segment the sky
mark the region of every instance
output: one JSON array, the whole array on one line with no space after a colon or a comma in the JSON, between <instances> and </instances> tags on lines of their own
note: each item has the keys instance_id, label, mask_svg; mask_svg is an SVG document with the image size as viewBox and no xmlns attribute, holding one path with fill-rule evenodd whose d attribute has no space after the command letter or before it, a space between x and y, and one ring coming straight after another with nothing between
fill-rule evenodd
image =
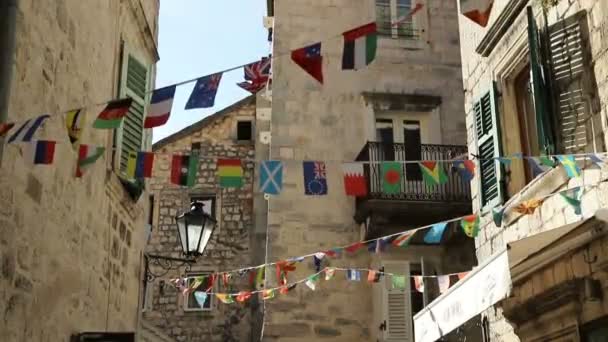
<instances>
[{"instance_id":1,"label":"sky","mask_svg":"<svg viewBox=\"0 0 608 342\"><path fill-rule=\"evenodd\" d=\"M156 88L173 84L258 60L269 53L269 44L267 40L267 31L263 26L263 18L266 14L266 0L161 0L159 24L159 48L160 60L157 65ZM153 141L157 141L214 113L249 95L249 93L238 87L235 83L243 81L243 69L241 68L223 75L213 108L203 109L183 110L195 82L178 87L168 123L153 130Z\"/></svg>"}]
</instances>

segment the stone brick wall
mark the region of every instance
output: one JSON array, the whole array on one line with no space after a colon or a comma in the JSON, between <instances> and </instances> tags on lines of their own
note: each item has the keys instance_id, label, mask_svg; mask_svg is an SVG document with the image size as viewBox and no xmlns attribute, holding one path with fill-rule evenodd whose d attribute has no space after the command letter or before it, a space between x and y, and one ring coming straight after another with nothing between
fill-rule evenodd
<instances>
[{"instance_id":1,"label":"stone brick wall","mask_svg":"<svg viewBox=\"0 0 608 342\"><path fill-rule=\"evenodd\" d=\"M462 61L469 150L476 151L474 114L471 109L473 101L484 93L514 51L515 42L525 39L527 27L524 10L508 29L489 57L483 57L474 52L487 31L461 15L459 20ZM478 261L482 262L494 253L504 248L506 243L577 221L581 219L558 195L547 199L533 215L520 217L514 214L508 215L502 228L497 228L492 222L491 214L484 211L481 233L476 240ZM601 105L602 127L605 133L608 98L608 56L605 52L608 46L604 38L608 29L608 6L605 1L562 1L547 13L549 24L556 22L557 18L565 18L581 10L587 10L593 63ZM563 169L559 168L536 180L526 189L513 195L515 203L581 185L597 184L607 179L606 171L589 166L581 178L568 180ZM503 317L500 309L491 309L486 312L490 322L491 337L492 341L519 341L512 327ZM582 199L583 207L583 217L590 217L597 209L608 205L606 182L595 187L586 189ZM507 4L507 0L495 1L489 28ZM473 205L477 213L480 209L478 179L472 182ZM535 13L541 13L536 1L534 9ZM523 182L520 175L511 181ZM507 110L502 103L500 111Z\"/></svg>"},{"instance_id":2,"label":"stone brick wall","mask_svg":"<svg viewBox=\"0 0 608 342\"><path fill-rule=\"evenodd\" d=\"M134 201L128 196L111 167L112 131L85 129L83 143L106 146L108 152L80 180L74 177L76 155L69 143L62 116L53 116L37 134L37 138L58 140L54 165L33 167L18 145L5 146L0 175L0 310L2 317L1 341L11 342L32 341L67 341L71 334L86 331L135 331L137 324L140 280L140 259L143 248L146 200ZM144 46L140 24L134 20L134 1L86 2L75 0L44 1L20 0L17 21L17 43L8 120L23 121L44 113L56 114L74 108L111 99L117 94L121 38L127 42L152 64L156 61L155 52ZM146 13L152 28L158 14L153 7ZM90 124L100 108L89 108L87 113Z\"/></svg>"},{"instance_id":3,"label":"stone brick wall","mask_svg":"<svg viewBox=\"0 0 608 342\"><path fill-rule=\"evenodd\" d=\"M462 92L459 47L455 1L423 0L424 9L415 16L418 27L423 29L420 41L386 38L379 38L377 59L368 67L357 71L341 71L343 43L340 33L375 20L374 1L331 0L275 1L274 56L285 56L292 50L322 40L324 84L320 85L289 58L276 58L273 64L273 84L270 158L285 160L284 184L282 193L269 199L269 260L277 260L330 247L344 245L360 239L360 228L354 221L354 200L345 196L342 181L341 161L353 161L367 140L375 139L374 106L364 99L363 92L436 96L442 99L435 122L439 125L439 133L429 137L428 143L464 145L466 140ZM309 341L319 339L335 341L377 341L378 326L373 319L372 291L369 285L348 283L341 276L312 293L303 285L292 294L266 302L265 341ZM329 188L327 196L304 196L301 160L326 160ZM357 256L331 262L336 265L366 267L373 262L365 252ZM312 265L302 264L293 276L293 280L302 278L314 271Z\"/></svg>"},{"instance_id":4,"label":"stone brick wall","mask_svg":"<svg viewBox=\"0 0 608 342\"><path fill-rule=\"evenodd\" d=\"M147 249L149 253L167 256L182 257L174 218L178 214L189 209L190 199L194 196L212 196L216 198L215 215L218 221L218 225L205 251L191 271L217 272L231 270L252 264L251 241L254 228L253 205L253 186L255 162L254 144L236 143L234 134L238 119L255 120L255 97L250 97L155 144L154 151L163 155L157 155L151 187L155 202L154 210L153 229ZM212 310L207 312L184 311L184 297L169 284L169 279L185 275L185 269L180 269L168 273L151 284L150 305L144 315L147 320L177 341L248 341L251 337L251 316L258 314L257 301L253 300L244 305L225 305L212 298ZM191 189L170 184L171 154L191 153L192 143L201 143L199 169L196 183ZM217 173L217 158L234 158L245 159L242 164L244 171L244 186L239 189L220 189ZM249 289L249 277L234 275L229 288L218 283L213 291L233 293ZM161 272L159 268L152 266L152 272Z\"/></svg>"}]
</instances>

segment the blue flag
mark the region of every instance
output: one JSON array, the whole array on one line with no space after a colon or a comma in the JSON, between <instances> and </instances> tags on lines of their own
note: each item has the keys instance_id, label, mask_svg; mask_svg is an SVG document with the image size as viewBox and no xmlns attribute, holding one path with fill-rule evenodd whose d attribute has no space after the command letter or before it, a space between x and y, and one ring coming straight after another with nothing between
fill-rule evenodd
<instances>
[{"instance_id":1,"label":"blue flag","mask_svg":"<svg viewBox=\"0 0 608 342\"><path fill-rule=\"evenodd\" d=\"M200 291L196 291L195 293L194 291L194 296L197 302L201 308L205 308L205 304L208 298L208 294L206 292Z\"/></svg>"},{"instance_id":2,"label":"blue flag","mask_svg":"<svg viewBox=\"0 0 608 342\"><path fill-rule=\"evenodd\" d=\"M361 279L360 271L358 270L352 269L348 269L346 274L347 280L354 281L360 281Z\"/></svg>"},{"instance_id":3,"label":"blue flag","mask_svg":"<svg viewBox=\"0 0 608 342\"><path fill-rule=\"evenodd\" d=\"M271 161L262 161L260 164L260 191L266 194L277 195L281 192L282 188L283 176L283 165L281 161L269 160Z\"/></svg>"},{"instance_id":4,"label":"blue flag","mask_svg":"<svg viewBox=\"0 0 608 342\"><path fill-rule=\"evenodd\" d=\"M433 225L426 234L424 238L425 243L433 244L437 244L440 243L445 229L447 225L447 222L441 222L443 223L438 223Z\"/></svg>"},{"instance_id":5,"label":"blue flag","mask_svg":"<svg viewBox=\"0 0 608 342\"><path fill-rule=\"evenodd\" d=\"M39 128L41 127L45 120L49 118L49 115L43 115L33 119L29 119L18 128L8 139L7 143L20 142L30 142Z\"/></svg>"},{"instance_id":6,"label":"blue flag","mask_svg":"<svg viewBox=\"0 0 608 342\"><path fill-rule=\"evenodd\" d=\"M220 73L202 77L198 79L187 103L185 109L204 108L209 108L214 106L215 99L220 82L222 77L222 73Z\"/></svg>"},{"instance_id":7,"label":"blue flag","mask_svg":"<svg viewBox=\"0 0 608 342\"><path fill-rule=\"evenodd\" d=\"M305 161L303 163L305 195L326 195L328 191L327 186L327 180L325 163L317 161Z\"/></svg>"}]
</instances>

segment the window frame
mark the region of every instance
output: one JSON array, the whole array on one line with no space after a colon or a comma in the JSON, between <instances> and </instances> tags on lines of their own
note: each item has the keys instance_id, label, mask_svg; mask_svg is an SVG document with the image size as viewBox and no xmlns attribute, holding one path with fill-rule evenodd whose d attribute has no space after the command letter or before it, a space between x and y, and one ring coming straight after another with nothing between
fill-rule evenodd
<instances>
[{"instance_id":1,"label":"window frame","mask_svg":"<svg viewBox=\"0 0 608 342\"><path fill-rule=\"evenodd\" d=\"M209 308L202 308L194 298L196 307L189 307L191 297L195 291L194 291L183 297L183 312L212 312L216 310L216 304L214 300L214 296L208 295L209 304ZM188 272L184 276L188 278L188 286L190 286L190 282L194 281L193 277L204 276L209 276L215 272L212 270L201 270ZM213 288L215 288L215 284L213 284Z\"/></svg>"},{"instance_id":2,"label":"window frame","mask_svg":"<svg viewBox=\"0 0 608 342\"><path fill-rule=\"evenodd\" d=\"M191 203L195 201L200 201L204 203L209 200L211 201L211 213L207 213L213 217L216 217L217 207L217 196L214 194L206 193L198 194L194 193L196 194L190 194L189 198ZM203 206L203 210L205 209Z\"/></svg>"},{"instance_id":3,"label":"window frame","mask_svg":"<svg viewBox=\"0 0 608 342\"><path fill-rule=\"evenodd\" d=\"M252 143L254 140L254 134L255 136L254 129L254 123L252 119L239 119L236 121L235 134L235 140L239 143ZM239 125L243 123L248 123L249 125L249 139L240 139L239 134Z\"/></svg>"},{"instance_id":4,"label":"window frame","mask_svg":"<svg viewBox=\"0 0 608 342\"><path fill-rule=\"evenodd\" d=\"M378 26L378 34L380 38L386 38L410 40L419 40L419 35L416 35L417 27L419 26L416 19L416 16L412 16L409 21L405 21L409 23L411 34L407 35L399 32L399 27L393 27L392 24L397 21L399 17L398 10L399 6L398 5L399 0L384 0L389 3L389 8L390 20L388 23L383 21L379 21L378 12L378 2L383 0L374 0L374 10L376 17L375 21ZM410 1L409 12L412 10L413 0L408 0ZM391 29L383 29L383 25L388 25ZM390 30L390 33L387 32Z\"/></svg>"}]
</instances>

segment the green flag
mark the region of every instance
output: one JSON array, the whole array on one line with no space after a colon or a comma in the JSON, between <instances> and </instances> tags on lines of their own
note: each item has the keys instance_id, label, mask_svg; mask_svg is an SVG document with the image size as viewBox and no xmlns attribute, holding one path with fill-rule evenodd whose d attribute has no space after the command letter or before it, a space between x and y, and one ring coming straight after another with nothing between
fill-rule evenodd
<instances>
[{"instance_id":1,"label":"green flag","mask_svg":"<svg viewBox=\"0 0 608 342\"><path fill-rule=\"evenodd\" d=\"M404 289L406 286L406 276L400 275L394 275L391 277L392 281L392 288L395 289Z\"/></svg>"},{"instance_id":2,"label":"green flag","mask_svg":"<svg viewBox=\"0 0 608 342\"><path fill-rule=\"evenodd\" d=\"M382 188L384 193L389 194L398 194L401 190L401 186L403 174L401 163L397 162L382 162L381 166L382 184Z\"/></svg>"}]
</instances>

